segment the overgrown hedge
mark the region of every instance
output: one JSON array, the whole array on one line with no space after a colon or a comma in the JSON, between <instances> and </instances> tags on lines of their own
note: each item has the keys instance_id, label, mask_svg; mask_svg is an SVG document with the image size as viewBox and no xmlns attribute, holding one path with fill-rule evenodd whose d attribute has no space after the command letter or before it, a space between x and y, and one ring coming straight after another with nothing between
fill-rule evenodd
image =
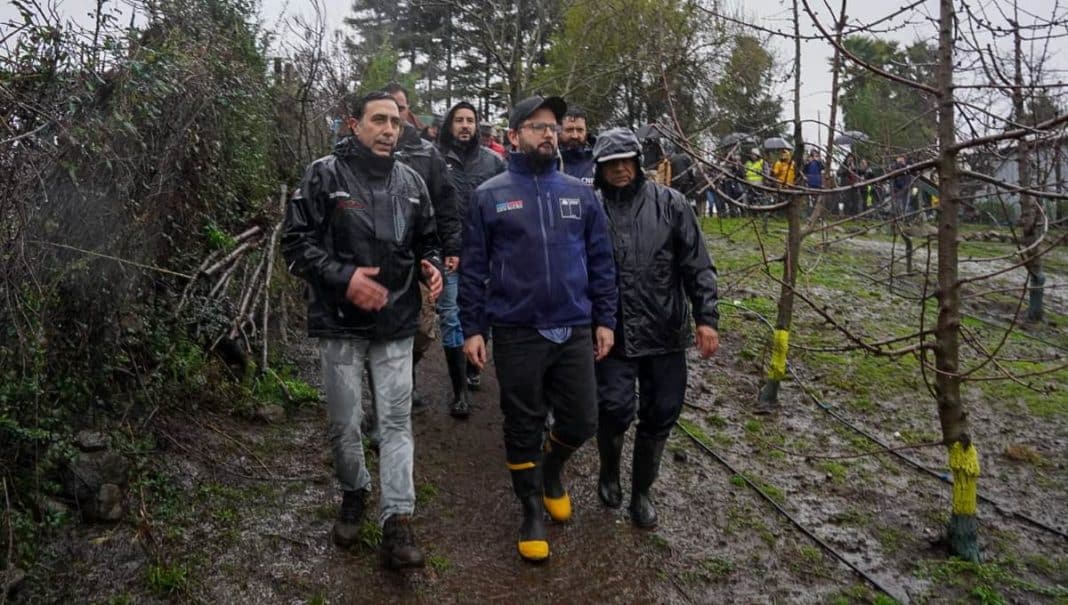
<instances>
[{"instance_id":1,"label":"overgrown hedge","mask_svg":"<svg viewBox=\"0 0 1068 605\"><path fill-rule=\"evenodd\" d=\"M70 436L79 429L132 418L159 408L212 399L233 400L234 394L213 372L188 318L175 317L175 305L188 280L177 274L190 272L212 249L227 245L225 234L275 219L279 184L291 181L300 165L282 148L277 131L279 86L268 74L263 35L253 23L253 3L240 0L167 0L142 4L144 25L126 30L115 15L104 14L85 29L57 23L31 5L16 3L23 20L12 55L0 59L0 141L0 309L0 473L14 508L31 515L53 469L67 455ZM6 565L7 531L0 539L0 566Z\"/></svg>"}]
</instances>

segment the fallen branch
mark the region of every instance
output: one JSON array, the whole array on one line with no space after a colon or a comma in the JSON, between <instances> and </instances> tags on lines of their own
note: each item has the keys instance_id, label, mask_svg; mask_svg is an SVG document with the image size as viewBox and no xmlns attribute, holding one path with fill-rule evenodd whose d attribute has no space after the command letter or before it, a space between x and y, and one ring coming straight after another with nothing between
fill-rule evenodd
<instances>
[{"instance_id":1,"label":"fallen branch","mask_svg":"<svg viewBox=\"0 0 1068 605\"><path fill-rule=\"evenodd\" d=\"M229 282L234 272L239 265L239 263L235 262L229 266L216 283L214 287L209 292L208 297L211 298L215 297L216 293L221 293L225 292L225 287Z\"/></svg>"},{"instance_id":2,"label":"fallen branch","mask_svg":"<svg viewBox=\"0 0 1068 605\"><path fill-rule=\"evenodd\" d=\"M262 334L262 347L261 368L266 368L268 361L268 324L269 318L270 284L273 271L274 253L278 238L283 227L284 222L285 208L287 200L287 187L283 184L280 189L281 212L283 219L275 227L271 235L267 255L268 261L264 292ZM282 329L284 333L284 324Z\"/></svg>"},{"instance_id":3,"label":"fallen branch","mask_svg":"<svg viewBox=\"0 0 1068 605\"><path fill-rule=\"evenodd\" d=\"M40 245L44 245L78 252L87 255L117 262L123 264L187 279L193 279L193 276L156 266L137 262L101 253L64 244L40 240L25 240L29 243Z\"/></svg>"},{"instance_id":4,"label":"fallen branch","mask_svg":"<svg viewBox=\"0 0 1068 605\"><path fill-rule=\"evenodd\" d=\"M222 259L203 272L204 276L211 276L218 271L233 262L246 252L254 247L257 242L246 241L241 244Z\"/></svg>"}]
</instances>

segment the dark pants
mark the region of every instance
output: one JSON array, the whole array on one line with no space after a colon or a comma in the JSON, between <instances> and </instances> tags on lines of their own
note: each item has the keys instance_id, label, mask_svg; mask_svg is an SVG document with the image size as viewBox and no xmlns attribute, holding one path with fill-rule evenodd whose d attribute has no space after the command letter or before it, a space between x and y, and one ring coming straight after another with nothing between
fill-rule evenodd
<instances>
[{"instance_id":1,"label":"dark pants","mask_svg":"<svg viewBox=\"0 0 1068 605\"><path fill-rule=\"evenodd\" d=\"M494 344L493 355L499 385L507 461L512 464L540 461L545 419L551 409L554 419L552 433L555 439L572 448L577 448L595 434L597 417L592 331L587 327L574 327L570 339L560 344L553 343L533 328L516 328L493 326Z\"/></svg>"},{"instance_id":2,"label":"dark pants","mask_svg":"<svg viewBox=\"0 0 1068 605\"><path fill-rule=\"evenodd\" d=\"M687 381L687 372L685 352L679 352L632 358L609 356L596 364L597 384L600 426L613 434L624 433L637 416L638 420L637 435L655 440L666 439L681 412ZM636 399L635 379L639 385Z\"/></svg>"}]
</instances>

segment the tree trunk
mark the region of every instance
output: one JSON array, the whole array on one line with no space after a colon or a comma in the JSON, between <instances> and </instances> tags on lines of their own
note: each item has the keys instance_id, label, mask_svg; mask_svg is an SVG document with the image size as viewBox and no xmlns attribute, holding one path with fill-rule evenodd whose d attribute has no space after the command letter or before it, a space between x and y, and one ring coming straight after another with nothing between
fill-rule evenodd
<instances>
[{"instance_id":1,"label":"tree trunk","mask_svg":"<svg viewBox=\"0 0 1068 605\"><path fill-rule=\"evenodd\" d=\"M1019 192L1020 210L1019 225L1020 231L1017 235L1017 246L1022 249L1027 248L1037 242L1041 236L1042 227L1040 201L1028 193ZM1037 254L1037 250L1031 250L1022 254L1029 277L1029 303L1026 317L1028 321L1037 322L1043 318L1043 299L1045 278L1042 265L1042 257ZM1025 118L1025 109L1023 88L1024 82L1022 63L1022 40L1018 14L1018 5L1014 1L1014 64L1015 70L1014 81L1015 87L1012 94L1015 120L1022 124L1025 120L1035 124L1037 117ZM1028 188L1032 185L1030 144L1026 137L1021 137L1017 142L1017 162L1019 187Z\"/></svg>"},{"instance_id":2,"label":"tree trunk","mask_svg":"<svg viewBox=\"0 0 1068 605\"><path fill-rule=\"evenodd\" d=\"M960 285L958 277L958 242L960 185L953 146L955 142L955 118L953 72L954 11L953 0L940 0L940 22L938 60L939 81L938 140L939 150L938 167L941 201L939 206L938 253L938 316L935 333L936 394L943 441L948 449L949 466L953 477L952 515L946 532L951 554L975 562L979 560L977 533L977 481L979 473L978 453L968 434L968 423L961 399L959 354L960 350Z\"/></svg>"},{"instance_id":3,"label":"tree trunk","mask_svg":"<svg viewBox=\"0 0 1068 605\"><path fill-rule=\"evenodd\" d=\"M1063 192L1063 144L1058 142L1054 148L1054 164L1055 190L1058 194ZM1057 208L1056 219L1061 220L1068 216L1068 204L1062 199L1057 201Z\"/></svg>"},{"instance_id":4,"label":"tree trunk","mask_svg":"<svg viewBox=\"0 0 1068 605\"><path fill-rule=\"evenodd\" d=\"M772 354L765 383L759 393L756 412L767 413L772 411L778 406L778 393L781 381L785 379L789 337L794 301L794 293L802 238L800 217L803 200L802 196L787 193L791 199L786 209L788 224L787 251L784 261L784 271L772 344ZM795 176L802 172L795 167L800 164L803 148L800 109L801 63L798 0L793 0L794 39L795 45L794 70L794 148Z\"/></svg>"},{"instance_id":5,"label":"tree trunk","mask_svg":"<svg viewBox=\"0 0 1068 605\"><path fill-rule=\"evenodd\" d=\"M839 50L842 40L846 19L846 8L847 0L842 0L839 13L838 19L835 25L835 49L832 61L832 72L831 101L825 163L826 183L828 187L832 188L836 186L835 172L833 167L835 142L834 141L838 107L839 83L841 68L841 54ZM826 204L833 203L828 196L820 196L819 204L814 209L817 218L827 211Z\"/></svg>"}]
</instances>

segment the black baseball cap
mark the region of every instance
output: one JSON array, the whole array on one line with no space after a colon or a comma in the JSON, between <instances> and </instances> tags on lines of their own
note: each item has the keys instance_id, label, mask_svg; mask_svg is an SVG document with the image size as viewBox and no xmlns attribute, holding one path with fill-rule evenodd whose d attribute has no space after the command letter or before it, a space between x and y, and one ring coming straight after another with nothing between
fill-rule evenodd
<instances>
[{"instance_id":1,"label":"black baseball cap","mask_svg":"<svg viewBox=\"0 0 1068 605\"><path fill-rule=\"evenodd\" d=\"M521 101L514 106L509 116L509 129L513 130L517 129L520 124L538 110L544 108L550 109L553 113L557 123L561 122L567 110L567 105L563 98L556 96L547 97L537 96L532 96Z\"/></svg>"}]
</instances>

